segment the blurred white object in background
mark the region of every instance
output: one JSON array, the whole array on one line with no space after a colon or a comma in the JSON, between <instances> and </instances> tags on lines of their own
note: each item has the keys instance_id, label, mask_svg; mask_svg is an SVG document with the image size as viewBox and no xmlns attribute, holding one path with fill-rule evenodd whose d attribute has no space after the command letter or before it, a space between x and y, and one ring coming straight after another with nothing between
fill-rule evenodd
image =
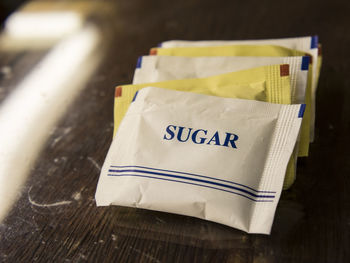
<instances>
[{"instance_id":1,"label":"blurred white object in background","mask_svg":"<svg viewBox=\"0 0 350 263\"><path fill-rule=\"evenodd\" d=\"M64 36L75 32L80 29L83 25L84 21L82 16L76 12L60 11L53 11L51 12L21 12L15 13L8 18L5 23L5 32L9 37L22 38L24 39L29 38L59 38Z\"/></svg>"},{"instance_id":2,"label":"blurred white object in background","mask_svg":"<svg viewBox=\"0 0 350 263\"><path fill-rule=\"evenodd\" d=\"M79 14L65 13L44 13L39 15L31 14L16 14L9 18L5 28L6 34L10 34L12 39L22 40L24 37L38 40L42 38L67 36L58 42L21 82L0 105L0 221L2 221L17 198L21 188L25 181L30 169L47 139L50 131L65 112L68 106L72 102L96 67L101 57L98 51L101 38L100 32L95 26L89 25L84 26Z\"/></svg>"}]
</instances>

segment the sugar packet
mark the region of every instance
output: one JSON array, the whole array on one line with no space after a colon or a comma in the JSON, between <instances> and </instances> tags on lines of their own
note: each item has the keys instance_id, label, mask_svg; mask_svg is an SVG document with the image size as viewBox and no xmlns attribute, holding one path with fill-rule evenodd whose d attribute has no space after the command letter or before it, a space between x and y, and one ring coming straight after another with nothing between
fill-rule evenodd
<instances>
[{"instance_id":1,"label":"sugar packet","mask_svg":"<svg viewBox=\"0 0 350 263\"><path fill-rule=\"evenodd\" d=\"M250 99L283 104L291 104L291 92L289 70L289 64L283 64L281 65L271 65L218 75L206 78L192 79L186 79L151 83L152 86L161 88L174 89L224 97ZM114 133L115 133L137 90L150 85L149 83L134 85L126 85L117 87L115 95L114 116ZM297 152L298 148L296 148L289 162L285 178L284 189L288 189L293 183L296 177L296 170Z\"/></svg>"},{"instance_id":2,"label":"sugar packet","mask_svg":"<svg viewBox=\"0 0 350 263\"><path fill-rule=\"evenodd\" d=\"M168 212L196 217L230 226L251 233L270 234L275 211L281 192L285 171L298 134L305 105L286 105L202 95L194 93L148 87L137 93L124 118L112 143L102 168L95 197L98 206L119 205Z\"/></svg>"},{"instance_id":3,"label":"sugar packet","mask_svg":"<svg viewBox=\"0 0 350 263\"><path fill-rule=\"evenodd\" d=\"M310 56L276 57L251 57L237 56L201 57L167 56L143 56L138 58L133 80L133 84L149 83L156 82L179 79L198 78L202 78L257 67L278 64L289 64L291 81L292 103L305 103L305 95L307 84L308 72L310 61Z\"/></svg>"},{"instance_id":4,"label":"sugar packet","mask_svg":"<svg viewBox=\"0 0 350 263\"><path fill-rule=\"evenodd\" d=\"M120 123L124 116L137 91L144 87L150 86L168 89L173 89L223 97L247 99L257 100L283 104L291 104L291 93L289 64L281 64L279 65L273 65L258 67L240 71L227 73L204 78L173 80L154 83L145 83L134 85L123 85L116 87L115 93L114 116L114 135L116 132Z\"/></svg>"},{"instance_id":5,"label":"sugar packet","mask_svg":"<svg viewBox=\"0 0 350 263\"><path fill-rule=\"evenodd\" d=\"M312 56L312 77L313 79L311 85L312 85L311 98L312 103L311 112L311 124L310 137L311 143L314 139L315 116L316 104L316 97L317 87L321 66L321 61L318 60L323 58L320 55L320 46L318 37L319 36L316 35L312 36L297 37L287 38L264 39L248 40L237 40L219 41L215 40L205 41L189 41L177 40L165 41L158 46L163 48L184 47L200 47L213 46L236 45L276 45L284 47L291 49L303 51Z\"/></svg>"},{"instance_id":6,"label":"sugar packet","mask_svg":"<svg viewBox=\"0 0 350 263\"><path fill-rule=\"evenodd\" d=\"M305 52L280 46L270 45L252 45L235 45L213 46L203 46L197 47L193 46L185 47L161 48L152 48L150 53L154 55L165 56L187 56L191 57L210 56L249 56L253 57L264 56L274 56L278 57L293 56L301 56L310 55ZM302 131L302 137L309 136L309 142L313 137L314 123L312 119L312 109L314 108L312 91L314 84L314 72L313 74L314 63L311 58L310 62L312 66L309 67L309 75L306 93L306 109L303 128ZM308 149L304 146L309 144L303 143L300 148L299 156L308 156ZM304 134L308 131L308 135Z\"/></svg>"},{"instance_id":7,"label":"sugar packet","mask_svg":"<svg viewBox=\"0 0 350 263\"><path fill-rule=\"evenodd\" d=\"M252 57L236 56L204 57L163 56L143 56L138 58L137 64L133 80L133 84L157 82L169 80L193 78L202 78L256 67L277 64L289 64L290 67L291 91L292 103L306 103L305 99L308 82L308 72L310 60L310 56L274 57ZM310 122L304 120L310 120L309 111L304 114L304 118L301 129L300 143L298 149L298 156L303 157L308 155L309 146Z\"/></svg>"}]
</instances>

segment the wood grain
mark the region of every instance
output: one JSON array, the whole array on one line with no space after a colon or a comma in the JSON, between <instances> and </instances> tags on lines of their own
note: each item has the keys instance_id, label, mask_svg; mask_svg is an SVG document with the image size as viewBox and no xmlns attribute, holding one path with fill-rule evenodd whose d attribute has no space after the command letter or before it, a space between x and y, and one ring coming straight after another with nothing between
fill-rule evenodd
<instances>
[{"instance_id":1,"label":"wood grain","mask_svg":"<svg viewBox=\"0 0 350 263\"><path fill-rule=\"evenodd\" d=\"M350 1L244 1L196 1L192 0L164 1L113 1L115 16L106 24L113 33L104 41L110 41L107 55L98 71L92 76L84 90L54 130L22 189L20 198L6 219L0 226L0 261L5 262L234 262L258 263L263 262L349 262L350 197L349 193L350 163L350 74L350 36L348 32ZM131 82L137 58L162 41L173 39L241 39L285 37L318 34L323 45L324 61L317 94L316 137L310 151L310 157L299 160L296 184L283 194L277 209L271 236L250 235L222 225L193 218L157 212L120 207L95 207L94 195L101 166L111 142L114 86ZM35 60L25 62L27 67L31 67ZM16 63L24 63L21 57Z\"/></svg>"}]
</instances>

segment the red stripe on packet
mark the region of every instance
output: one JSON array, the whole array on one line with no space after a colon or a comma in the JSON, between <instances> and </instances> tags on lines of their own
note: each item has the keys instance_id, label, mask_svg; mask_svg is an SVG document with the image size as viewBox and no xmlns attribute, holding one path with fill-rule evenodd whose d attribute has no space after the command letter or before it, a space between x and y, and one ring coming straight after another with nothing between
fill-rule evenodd
<instances>
[{"instance_id":1,"label":"red stripe on packet","mask_svg":"<svg viewBox=\"0 0 350 263\"><path fill-rule=\"evenodd\" d=\"M157 48L153 48L151 49L149 54L152 55L157 55Z\"/></svg>"},{"instance_id":2,"label":"red stripe on packet","mask_svg":"<svg viewBox=\"0 0 350 263\"><path fill-rule=\"evenodd\" d=\"M281 78L283 76L289 76L289 64L284 64L280 66L280 74Z\"/></svg>"},{"instance_id":3,"label":"red stripe on packet","mask_svg":"<svg viewBox=\"0 0 350 263\"><path fill-rule=\"evenodd\" d=\"M116 86L115 93L115 97L121 97L122 95L122 86L118 86L117 88Z\"/></svg>"}]
</instances>

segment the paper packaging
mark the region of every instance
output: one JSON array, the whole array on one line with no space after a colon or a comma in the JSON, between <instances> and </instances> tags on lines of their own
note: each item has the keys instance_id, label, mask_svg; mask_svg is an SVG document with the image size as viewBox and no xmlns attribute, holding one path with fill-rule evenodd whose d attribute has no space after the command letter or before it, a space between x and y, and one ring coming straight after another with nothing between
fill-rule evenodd
<instances>
[{"instance_id":1,"label":"paper packaging","mask_svg":"<svg viewBox=\"0 0 350 263\"><path fill-rule=\"evenodd\" d=\"M247 56L251 57L272 56L279 57L300 56L304 56L306 52L291 49L279 46L267 45L233 45L231 46L228 45L224 46L199 47L163 48L155 48L150 51L153 53L162 56L187 56L191 57L208 56ZM311 129L311 108L312 100L311 96L312 88L312 67L309 67L309 75L305 98L306 102L306 110L301 132L301 136L302 142L300 146L298 156L308 156L308 153Z\"/></svg>"},{"instance_id":2,"label":"paper packaging","mask_svg":"<svg viewBox=\"0 0 350 263\"><path fill-rule=\"evenodd\" d=\"M258 100L283 104L291 104L291 96L289 70L289 65L272 65L256 68L209 77L209 78L177 80L153 83L151 85L156 87L172 89L178 89L182 91L188 91L217 96L226 97ZM115 104L114 109L114 133L115 133L137 90L150 85L148 84L139 84L137 85L130 85L120 86L116 88ZM296 157L297 151L292 156L288 167L285 179L284 189L288 188L294 183L296 172Z\"/></svg>"},{"instance_id":3,"label":"paper packaging","mask_svg":"<svg viewBox=\"0 0 350 263\"><path fill-rule=\"evenodd\" d=\"M181 47L199 47L212 46L235 45L277 45L292 49L303 51L311 55L313 63L312 64L313 70L312 92L311 99L312 97L311 120L311 128L310 135L311 143L314 139L315 115L315 109L317 85L319 76L321 63L319 63L319 49L318 36L307 36L305 37L284 38L274 39L245 40L219 41L183 41L175 40L163 42L159 46L164 48Z\"/></svg>"},{"instance_id":4,"label":"paper packaging","mask_svg":"<svg viewBox=\"0 0 350 263\"><path fill-rule=\"evenodd\" d=\"M218 74L222 74L251 68L261 66L284 63L288 63L290 68L291 92L292 103L299 104L305 103L305 93L307 85L309 63L310 57L306 56L302 57L235 57L228 56L218 57L191 57L169 56L143 56L138 59L133 81L134 84L156 82L176 79L197 78L202 78ZM297 156L307 156L309 145L309 125L303 121L301 128L301 135L297 144L297 148L293 154L295 161L295 168ZM288 173L285 178L284 189L289 188L295 180L296 176L296 168L292 172L293 167L288 167Z\"/></svg>"},{"instance_id":5,"label":"paper packaging","mask_svg":"<svg viewBox=\"0 0 350 263\"><path fill-rule=\"evenodd\" d=\"M278 57L244 57L240 56L198 57L166 56L143 56L138 58L133 80L133 84L147 83L156 82L179 79L198 78L202 78L257 67L278 64L289 64L290 71L292 103L305 103L305 95L307 84L310 57L306 56Z\"/></svg>"},{"instance_id":6,"label":"paper packaging","mask_svg":"<svg viewBox=\"0 0 350 263\"><path fill-rule=\"evenodd\" d=\"M139 91L123 120L113 141L101 171L95 198L98 206L119 205L168 212L196 217L216 222L240 229L249 233L270 234L275 211L280 195L287 164L293 150L300 126L304 105L285 105L246 100L223 98L192 93L148 87Z\"/></svg>"},{"instance_id":7,"label":"paper packaging","mask_svg":"<svg viewBox=\"0 0 350 263\"><path fill-rule=\"evenodd\" d=\"M151 48L150 55L154 55L183 56L192 56L196 57L201 56L299 56L310 55L306 52L274 45L225 45L223 46L188 47L159 48Z\"/></svg>"},{"instance_id":8,"label":"paper packaging","mask_svg":"<svg viewBox=\"0 0 350 263\"><path fill-rule=\"evenodd\" d=\"M133 84L149 83L156 82L179 79L202 78L213 76L256 67L280 64L289 64L289 70L291 82L292 103L305 103L305 92L306 90L310 57L306 56L294 57L233 57L229 56L217 57L192 57L170 56L143 56L138 58L133 80Z\"/></svg>"},{"instance_id":9,"label":"paper packaging","mask_svg":"<svg viewBox=\"0 0 350 263\"><path fill-rule=\"evenodd\" d=\"M155 87L200 93L202 94L233 98L250 99L282 104L291 104L291 93L289 69L289 64L282 64L280 65L272 65L253 68L204 78L194 79L187 79L175 80L152 83L151 85ZM124 85L116 87L115 95L114 114L114 135L118 127L137 91L144 87L150 86L149 82L135 85Z\"/></svg>"},{"instance_id":10,"label":"paper packaging","mask_svg":"<svg viewBox=\"0 0 350 263\"><path fill-rule=\"evenodd\" d=\"M305 103L305 95L308 78L308 72L310 60L309 56L299 57L212 57L190 57L168 56L144 56L138 58L133 81L133 84L149 83L169 80L195 78L202 78L256 67L277 64L289 64L290 76L291 81L292 103ZM307 156L309 145L309 126L303 123L301 128L305 130L301 139L300 156Z\"/></svg>"}]
</instances>

